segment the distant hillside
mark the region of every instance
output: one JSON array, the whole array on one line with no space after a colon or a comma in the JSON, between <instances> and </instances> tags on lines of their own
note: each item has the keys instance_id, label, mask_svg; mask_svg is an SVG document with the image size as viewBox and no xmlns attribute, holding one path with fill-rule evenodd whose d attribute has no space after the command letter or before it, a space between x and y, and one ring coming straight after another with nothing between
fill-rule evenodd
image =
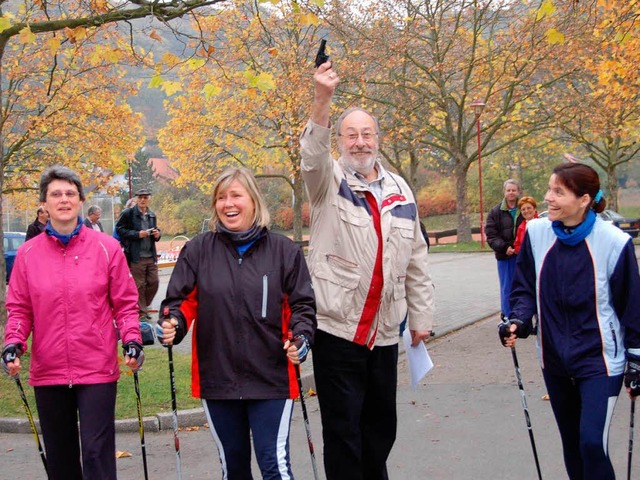
<instances>
[{"instance_id":1,"label":"distant hillside","mask_svg":"<svg viewBox=\"0 0 640 480\"><path fill-rule=\"evenodd\" d=\"M165 25L161 24L155 20L144 19L134 22L134 39L136 47L141 48L146 52L152 52L153 57L156 61L160 59L164 53L168 52L187 58L192 52L186 45L187 39L178 34L196 35L187 19L176 19L171 22L172 31ZM135 112L141 113L144 117L144 134L150 140L155 139L158 130L166 124L168 117L162 105L167 96L159 88L149 88L148 85L154 73L150 68L136 67L130 66L126 77L132 81L141 81L142 86L139 95L128 99L128 103ZM155 32L163 41L159 41L150 37L151 32Z\"/></svg>"}]
</instances>

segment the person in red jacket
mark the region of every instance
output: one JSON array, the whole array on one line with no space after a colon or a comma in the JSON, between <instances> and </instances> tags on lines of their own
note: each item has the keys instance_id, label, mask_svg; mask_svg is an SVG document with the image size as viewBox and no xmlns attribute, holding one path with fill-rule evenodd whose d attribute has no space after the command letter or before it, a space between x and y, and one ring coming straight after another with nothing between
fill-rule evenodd
<instances>
[{"instance_id":1,"label":"person in red jacket","mask_svg":"<svg viewBox=\"0 0 640 480\"><path fill-rule=\"evenodd\" d=\"M525 235L527 222L534 218L538 218L537 203L533 197L529 196L523 196L518 202L518 207L524 220L519 225L516 232L516 237L514 243L515 254L519 253Z\"/></svg>"},{"instance_id":2,"label":"person in red jacket","mask_svg":"<svg viewBox=\"0 0 640 480\"><path fill-rule=\"evenodd\" d=\"M137 290L119 243L111 237L84 226L79 215L85 198L79 176L67 167L54 165L43 172L40 181L40 200L50 217L44 233L23 244L18 250L10 279L6 302L7 316L2 363L5 370L11 376L19 375L21 368L21 355L27 352L27 339L31 336L29 383L33 387L47 458L48 475L51 480L116 480L115 437L115 405L119 370L117 349L118 333L122 339L126 365L134 371L141 366L144 358L138 319Z\"/></svg>"}]
</instances>

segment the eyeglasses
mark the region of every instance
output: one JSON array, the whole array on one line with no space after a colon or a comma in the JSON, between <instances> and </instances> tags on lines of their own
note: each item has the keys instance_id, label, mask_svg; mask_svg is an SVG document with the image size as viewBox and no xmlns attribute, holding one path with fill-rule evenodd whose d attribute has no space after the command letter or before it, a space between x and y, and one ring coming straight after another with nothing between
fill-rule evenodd
<instances>
[{"instance_id":1,"label":"eyeglasses","mask_svg":"<svg viewBox=\"0 0 640 480\"><path fill-rule=\"evenodd\" d=\"M138 198L141 199L149 199L150 197L150 195L138 195Z\"/></svg>"},{"instance_id":2,"label":"eyeglasses","mask_svg":"<svg viewBox=\"0 0 640 480\"><path fill-rule=\"evenodd\" d=\"M74 199L79 196L79 192L70 190L66 191L56 191L50 192L49 191L48 196L54 199L59 199L65 196L70 199Z\"/></svg>"},{"instance_id":3,"label":"eyeglasses","mask_svg":"<svg viewBox=\"0 0 640 480\"><path fill-rule=\"evenodd\" d=\"M364 131L359 133L352 132L345 134L338 134L339 137L344 137L350 142L355 142L360 136L364 142L368 142L378 135L377 133L369 131Z\"/></svg>"}]
</instances>

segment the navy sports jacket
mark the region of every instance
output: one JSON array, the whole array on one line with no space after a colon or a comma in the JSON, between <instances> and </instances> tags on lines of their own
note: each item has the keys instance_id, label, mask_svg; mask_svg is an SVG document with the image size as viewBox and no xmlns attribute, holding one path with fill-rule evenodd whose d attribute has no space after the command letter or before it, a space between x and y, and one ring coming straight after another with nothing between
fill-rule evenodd
<instances>
[{"instance_id":1,"label":"navy sports jacket","mask_svg":"<svg viewBox=\"0 0 640 480\"><path fill-rule=\"evenodd\" d=\"M640 281L633 243L630 236L598 217L593 229L586 239L573 247L562 244L557 238L548 219L535 219L528 223L524 242L518 257L515 276L511 291L512 318L518 318L530 326L533 314L537 314L539 319L538 344L542 367L551 373L579 378L606 375L622 375L625 365L625 350L640 356Z\"/></svg>"}]
</instances>

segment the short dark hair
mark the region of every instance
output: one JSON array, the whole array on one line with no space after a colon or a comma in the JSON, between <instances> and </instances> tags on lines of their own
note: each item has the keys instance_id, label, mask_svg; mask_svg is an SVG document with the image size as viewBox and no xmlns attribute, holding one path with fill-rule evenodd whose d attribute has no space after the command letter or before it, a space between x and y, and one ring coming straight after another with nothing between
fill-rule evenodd
<instances>
[{"instance_id":1,"label":"short dark hair","mask_svg":"<svg viewBox=\"0 0 640 480\"><path fill-rule=\"evenodd\" d=\"M102 210L99 206L95 205L92 205L88 208L87 212L87 216L89 216L95 213L103 211Z\"/></svg>"},{"instance_id":2,"label":"short dark hair","mask_svg":"<svg viewBox=\"0 0 640 480\"><path fill-rule=\"evenodd\" d=\"M602 197L599 202L595 203L595 198L600 190L600 181L598 173L591 167L585 164L568 162L560 164L553 169L553 173L561 183L578 197L587 194L591 197L593 203L591 207L598 213L602 212L606 206L606 200Z\"/></svg>"},{"instance_id":3,"label":"short dark hair","mask_svg":"<svg viewBox=\"0 0 640 480\"><path fill-rule=\"evenodd\" d=\"M62 180L74 184L77 188L81 202L85 200L81 180L77 173L67 167L60 165L53 165L45 170L41 175L39 187L40 193L40 202L46 202L47 190L50 183L55 180Z\"/></svg>"}]
</instances>

